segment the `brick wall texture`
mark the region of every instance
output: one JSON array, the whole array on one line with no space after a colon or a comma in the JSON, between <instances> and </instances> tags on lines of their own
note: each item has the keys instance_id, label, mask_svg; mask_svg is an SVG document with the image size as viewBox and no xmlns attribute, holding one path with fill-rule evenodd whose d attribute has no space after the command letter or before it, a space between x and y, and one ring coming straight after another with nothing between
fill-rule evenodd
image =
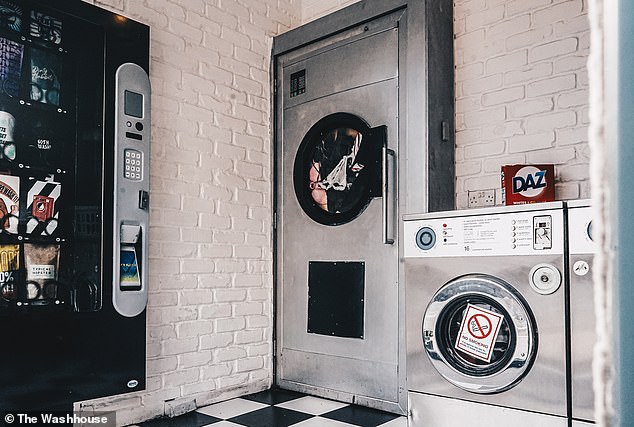
<instances>
[{"instance_id":1,"label":"brick wall texture","mask_svg":"<svg viewBox=\"0 0 634 427\"><path fill-rule=\"evenodd\" d=\"M151 50L152 111L151 204L151 264L147 346L147 391L81 403L85 410L117 410L119 426L165 414L174 415L191 408L266 388L272 383L272 292L270 86L269 67L272 36L350 4L356 0L85 0L148 24L152 27ZM586 68L589 40L586 0L455 0L455 31L457 140L456 155L456 198L459 209L467 206L467 191L500 188L499 171L502 164L533 162L556 163L558 199L589 197L587 126L588 86Z\"/></svg>"},{"instance_id":2,"label":"brick wall texture","mask_svg":"<svg viewBox=\"0 0 634 427\"><path fill-rule=\"evenodd\" d=\"M456 203L458 208L466 208L468 204L468 191L496 189L496 203L501 204L500 169L503 164L530 163L555 163L556 196L559 200L589 197L588 88L586 63L589 51L589 29L586 0L455 0L454 22L456 75Z\"/></svg>"},{"instance_id":3,"label":"brick wall texture","mask_svg":"<svg viewBox=\"0 0 634 427\"><path fill-rule=\"evenodd\" d=\"M355 3L360 0L300 0L301 8L301 14L302 24L324 16L351 4Z\"/></svg>"},{"instance_id":4,"label":"brick wall texture","mask_svg":"<svg viewBox=\"0 0 634 427\"><path fill-rule=\"evenodd\" d=\"M300 10L295 0L91 0L90 2L130 17L151 26L152 148L150 168L151 193L150 236L150 274L147 347L147 391L82 403L84 410L116 410L119 426L166 414L176 414L184 410L267 388L272 382L272 259L271 226L270 58L272 37L299 24Z\"/></svg>"}]
</instances>

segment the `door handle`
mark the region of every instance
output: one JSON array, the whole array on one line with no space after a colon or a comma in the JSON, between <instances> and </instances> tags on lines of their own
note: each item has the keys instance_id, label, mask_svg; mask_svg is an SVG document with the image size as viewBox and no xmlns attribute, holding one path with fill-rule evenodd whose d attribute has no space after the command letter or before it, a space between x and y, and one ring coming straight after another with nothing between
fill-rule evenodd
<instances>
[{"instance_id":1,"label":"door handle","mask_svg":"<svg viewBox=\"0 0 634 427\"><path fill-rule=\"evenodd\" d=\"M388 237L389 231L389 203L388 199L389 185L388 156L395 158L395 154L394 150L387 148L387 143L384 143L382 150L382 220L382 235L384 244L394 244L394 239Z\"/></svg>"}]
</instances>

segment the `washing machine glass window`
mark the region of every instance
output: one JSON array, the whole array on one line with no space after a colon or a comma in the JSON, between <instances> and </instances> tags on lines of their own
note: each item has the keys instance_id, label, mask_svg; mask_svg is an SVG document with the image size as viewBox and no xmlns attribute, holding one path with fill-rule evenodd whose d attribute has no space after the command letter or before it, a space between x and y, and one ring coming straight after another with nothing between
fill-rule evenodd
<instances>
[{"instance_id":1,"label":"washing machine glass window","mask_svg":"<svg viewBox=\"0 0 634 427\"><path fill-rule=\"evenodd\" d=\"M455 279L441 287L432 299L425 312L422 328L423 345L432 364L447 381L469 392L485 394L501 392L514 386L524 377L529 370L536 352L537 342L533 317L524 301L511 285L496 277L478 274L470 274ZM464 332L472 322L472 318L480 319L479 324L480 330L471 336ZM484 333L481 326L488 320L490 329Z\"/></svg>"},{"instance_id":2,"label":"washing machine glass window","mask_svg":"<svg viewBox=\"0 0 634 427\"><path fill-rule=\"evenodd\" d=\"M503 370L511 359L515 349L515 328L507 311L493 299L486 296L475 294L469 294L456 299L442 311L437 321L436 334L440 344L439 349L449 364L458 371L471 376L482 376L491 375ZM502 319L499 325L498 331L492 344L491 359L487 361L472 354L460 347L460 339L464 321L470 319L464 319L469 305L477 307L501 315Z\"/></svg>"},{"instance_id":3,"label":"washing machine glass window","mask_svg":"<svg viewBox=\"0 0 634 427\"><path fill-rule=\"evenodd\" d=\"M295 159L294 170L294 186L298 201L305 213L316 222L326 225L340 225L352 221L364 211L373 197L379 195L381 180L380 156L385 133L384 128L371 129L363 119L347 113L338 113L322 118L310 129L301 142Z\"/></svg>"}]
</instances>

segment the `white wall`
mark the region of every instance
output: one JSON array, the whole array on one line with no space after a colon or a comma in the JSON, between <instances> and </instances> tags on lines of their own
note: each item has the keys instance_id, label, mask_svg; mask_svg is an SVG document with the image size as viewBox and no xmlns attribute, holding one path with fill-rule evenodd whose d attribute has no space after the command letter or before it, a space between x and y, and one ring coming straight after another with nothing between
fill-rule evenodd
<instances>
[{"instance_id":1,"label":"white wall","mask_svg":"<svg viewBox=\"0 0 634 427\"><path fill-rule=\"evenodd\" d=\"M306 23L315 19L319 18L349 5L355 3L360 0L300 0L301 10L301 17L302 23Z\"/></svg>"},{"instance_id":2,"label":"white wall","mask_svg":"<svg viewBox=\"0 0 634 427\"><path fill-rule=\"evenodd\" d=\"M589 51L589 27L585 0L512 0L455 0L454 22L456 71L456 188L458 208L466 208L468 191L498 188L496 202L500 204L500 167L505 164L526 163L555 163L556 197L561 200L589 197L588 101L587 58Z\"/></svg>"},{"instance_id":3,"label":"white wall","mask_svg":"<svg viewBox=\"0 0 634 427\"><path fill-rule=\"evenodd\" d=\"M147 358L147 391L84 403L84 409L117 410L118 424L122 425L176 411L193 402L197 406L267 388L272 382L272 294L270 88L269 67L272 37L299 23L299 9L294 0L223 0L221 8L216 0L96 0L98 5L121 13L151 26L152 127L150 245L150 289L148 313Z\"/></svg>"}]
</instances>

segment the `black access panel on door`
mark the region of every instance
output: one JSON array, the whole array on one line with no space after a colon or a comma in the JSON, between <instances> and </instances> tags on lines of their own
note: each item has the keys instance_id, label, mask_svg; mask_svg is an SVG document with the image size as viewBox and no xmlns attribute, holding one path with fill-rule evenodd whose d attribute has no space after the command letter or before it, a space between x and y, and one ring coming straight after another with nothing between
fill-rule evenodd
<instances>
[{"instance_id":1,"label":"black access panel on door","mask_svg":"<svg viewBox=\"0 0 634 427\"><path fill-rule=\"evenodd\" d=\"M79 1L52 1L0 0L0 323L3 332L0 338L0 411L72 410L72 402L145 389L146 302L148 285L147 236L149 192L150 103L149 68L149 27Z\"/></svg>"}]
</instances>

